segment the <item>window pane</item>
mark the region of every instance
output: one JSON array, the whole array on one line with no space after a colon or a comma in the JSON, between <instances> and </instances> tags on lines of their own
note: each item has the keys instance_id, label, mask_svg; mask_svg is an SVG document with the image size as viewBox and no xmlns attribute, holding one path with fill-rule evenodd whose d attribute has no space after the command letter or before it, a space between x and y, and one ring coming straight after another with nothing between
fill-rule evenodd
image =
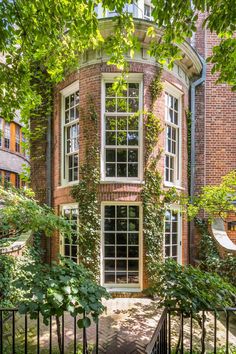
<instances>
[{"instance_id":1,"label":"window pane","mask_svg":"<svg viewBox=\"0 0 236 354\"><path fill-rule=\"evenodd\" d=\"M115 233L105 233L105 244L113 244L114 246L115 242Z\"/></svg>"},{"instance_id":2,"label":"window pane","mask_svg":"<svg viewBox=\"0 0 236 354\"><path fill-rule=\"evenodd\" d=\"M117 217L119 218L121 217L126 218L127 216L127 206L117 206Z\"/></svg>"},{"instance_id":3,"label":"window pane","mask_svg":"<svg viewBox=\"0 0 236 354\"><path fill-rule=\"evenodd\" d=\"M109 162L115 162L116 158L115 154L115 150L113 149L106 149L106 161Z\"/></svg>"}]
</instances>

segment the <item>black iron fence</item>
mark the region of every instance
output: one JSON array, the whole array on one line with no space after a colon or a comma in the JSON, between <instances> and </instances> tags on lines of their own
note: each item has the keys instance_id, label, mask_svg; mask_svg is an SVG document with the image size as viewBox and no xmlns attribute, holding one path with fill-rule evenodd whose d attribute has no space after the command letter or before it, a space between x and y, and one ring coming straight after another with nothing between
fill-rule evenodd
<instances>
[{"instance_id":1,"label":"black iron fence","mask_svg":"<svg viewBox=\"0 0 236 354\"><path fill-rule=\"evenodd\" d=\"M232 353L236 353L236 308L231 308L219 309L216 311L208 310L204 310L195 315L191 313L187 317L180 309L164 309L151 341L147 347L146 353L151 354L160 354L183 353L193 354L197 353L201 354L206 353L218 353L218 349L222 353L228 354Z\"/></svg>"},{"instance_id":2,"label":"black iron fence","mask_svg":"<svg viewBox=\"0 0 236 354\"><path fill-rule=\"evenodd\" d=\"M76 354L80 353L87 354L98 354L98 325L99 327L98 321L94 323L92 331L93 333L92 344L88 345L86 328L78 329L77 322L79 318L70 316L69 313L64 313L60 318L50 317L48 325L44 324L40 313L37 314L36 319L32 320L28 314L22 315L19 314L18 309L0 309L0 354L28 354L35 353L40 354L41 352L50 354L54 353L55 347L60 354L70 353ZM65 331L65 321L67 323L66 334Z\"/></svg>"}]
</instances>

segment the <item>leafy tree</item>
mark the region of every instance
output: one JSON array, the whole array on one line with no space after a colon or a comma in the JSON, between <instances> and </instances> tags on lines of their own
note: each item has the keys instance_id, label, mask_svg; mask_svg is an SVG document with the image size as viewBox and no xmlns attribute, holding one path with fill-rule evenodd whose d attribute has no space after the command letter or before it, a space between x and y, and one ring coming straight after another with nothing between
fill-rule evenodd
<instances>
[{"instance_id":1,"label":"leafy tree","mask_svg":"<svg viewBox=\"0 0 236 354\"><path fill-rule=\"evenodd\" d=\"M2 55L0 69L0 114L8 119L12 118L16 110L20 110L22 119L26 124L37 112L36 108L43 104L46 115L51 113L52 95L52 87L79 66L79 55L83 53L89 48L98 49L103 47L110 56L109 63L117 65L121 69L126 69L125 53L129 52L132 58L135 50L140 44L134 34L134 19L127 13L122 13L125 3L132 3L132 0L90 0L72 1L56 0L33 1L21 0L1 0L0 5L0 51ZM214 66L214 70L221 72L220 80L228 82L235 87L236 83L235 71L236 65L236 40L233 35L236 25L235 5L233 0L180 1L174 0L152 0L153 10L152 14L154 24L163 30L162 40L157 42L154 27L151 22L146 34L153 38L150 47L150 52L162 64L167 58L171 63L180 56L177 45L195 32L199 13L206 12L204 24L211 32L215 31L220 39L219 45L214 47L213 54L210 59ZM105 10L116 11L118 16L112 19L111 33L108 37L103 33L102 23L97 20L96 7L100 2Z\"/></svg>"},{"instance_id":2,"label":"leafy tree","mask_svg":"<svg viewBox=\"0 0 236 354\"><path fill-rule=\"evenodd\" d=\"M103 298L109 298L109 294L107 293L106 289L96 284L93 273L86 269L85 267L65 258L61 258L60 263L49 266L45 264L39 263L33 267L26 264L23 268L22 276L20 273L15 283L15 285L22 295L19 302L19 313L29 313L32 318L37 318L39 312L42 314L44 323L48 324L51 316L55 316L56 318L59 353L62 353L62 344L60 319L66 310L74 317L80 314L81 318L77 321L77 325L81 328L86 328L90 326L91 322L90 316L96 321L99 315L103 312L104 308L102 301Z\"/></svg>"},{"instance_id":3,"label":"leafy tree","mask_svg":"<svg viewBox=\"0 0 236 354\"><path fill-rule=\"evenodd\" d=\"M0 200L1 204L0 211L0 230L4 233L13 233L14 236L19 236L21 233L29 231L36 232L43 232L49 237L54 231L59 230L64 233L70 235L71 228L69 222L61 216L57 216L52 209L45 205L42 206L35 200L33 191L29 189L21 190L13 188L9 188L5 189L0 186Z\"/></svg>"},{"instance_id":4,"label":"leafy tree","mask_svg":"<svg viewBox=\"0 0 236 354\"><path fill-rule=\"evenodd\" d=\"M198 314L200 311L210 309L216 312L218 308L228 307L235 305L235 300L236 288L223 280L219 275L213 273L205 272L191 266L182 266L173 260L167 260L166 262L156 266L156 270L151 277L151 286L149 290L149 293L159 298L159 306L161 307L174 308L179 309L184 317L189 317L191 313L193 317L197 320L199 325L202 327L201 318ZM181 343L181 329L180 327L179 339L177 345L176 352L177 354ZM204 348L204 341L205 333L203 329L202 336L202 344Z\"/></svg>"}]
</instances>

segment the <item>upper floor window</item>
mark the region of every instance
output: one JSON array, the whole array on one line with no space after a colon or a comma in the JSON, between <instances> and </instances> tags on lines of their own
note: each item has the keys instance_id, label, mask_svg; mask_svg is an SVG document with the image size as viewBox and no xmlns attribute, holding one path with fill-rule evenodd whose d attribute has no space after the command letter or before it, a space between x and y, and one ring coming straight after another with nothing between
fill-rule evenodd
<instances>
[{"instance_id":1,"label":"upper floor window","mask_svg":"<svg viewBox=\"0 0 236 354\"><path fill-rule=\"evenodd\" d=\"M4 145L6 149L10 149L10 123L6 122L5 121L4 132Z\"/></svg>"},{"instance_id":2,"label":"upper floor window","mask_svg":"<svg viewBox=\"0 0 236 354\"><path fill-rule=\"evenodd\" d=\"M78 205L66 205L62 207L62 215L70 222L72 229L72 234L70 238L62 236L61 237L61 254L65 257L70 259L76 262L77 263L79 259L78 252Z\"/></svg>"},{"instance_id":3,"label":"upper floor window","mask_svg":"<svg viewBox=\"0 0 236 354\"><path fill-rule=\"evenodd\" d=\"M144 19L151 20L152 20L152 11L153 9L151 5L149 4L144 4Z\"/></svg>"},{"instance_id":4,"label":"upper floor window","mask_svg":"<svg viewBox=\"0 0 236 354\"><path fill-rule=\"evenodd\" d=\"M165 216L165 225L164 246L164 259L171 258L181 263L181 217L179 212L171 209L166 211Z\"/></svg>"},{"instance_id":5,"label":"upper floor window","mask_svg":"<svg viewBox=\"0 0 236 354\"><path fill-rule=\"evenodd\" d=\"M167 92L165 94L165 183L172 185L180 185L180 169L181 159L180 161L181 153L181 123L180 106L181 102L179 97L173 95Z\"/></svg>"},{"instance_id":6,"label":"upper floor window","mask_svg":"<svg viewBox=\"0 0 236 354\"><path fill-rule=\"evenodd\" d=\"M20 126L16 125L15 128L15 150L16 152L20 152Z\"/></svg>"},{"instance_id":7,"label":"upper floor window","mask_svg":"<svg viewBox=\"0 0 236 354\"><path fill-rule=\"evenodd\" d=\"M127 86L123 91L118 93L113 90L113 80L105 80L104 100L103 143L102 170L102 178L105 180L112 180L123 181L132 180L137 181L141 180L142 166L142 153L141 149L142 135L142 113L141 115L142 104L141 100L142 96L142 82L138 79L134 80L130 79L127 84Z\"/></svg>"},{"instance_id":8,"label":"upper floor window","mask_svg":"<svg viewBox=\"0 0 236 354\"><path fill-rule=\"evenodd\" d=\"M68 94L63 97L63 151L63 179L64 183L73 182L78 180L78 164L79 142L79 90L76 90Z\"/></svg>"}]
</instances>

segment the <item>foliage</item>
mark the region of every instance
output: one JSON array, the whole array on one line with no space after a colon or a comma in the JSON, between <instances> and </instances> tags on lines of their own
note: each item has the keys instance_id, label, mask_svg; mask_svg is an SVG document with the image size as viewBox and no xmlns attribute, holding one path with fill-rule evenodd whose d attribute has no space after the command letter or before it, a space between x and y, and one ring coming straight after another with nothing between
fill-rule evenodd
<instances>
[{"instance_id":1,"label":"foliage","mask_svg":"<svg viewBox=\"0 0 236 354\"><path fill-rule=\"evenodd\" d=\"M21 233L29 231L36 232L40 231L49 236L56 230L69 234L70 232L70 225L66 220L59 216L55 215L53 210L46 205L40 206L38 202L34 198L34 193L29 189L20 190L12 187L5 189L0 186L0 193L2 206L0 209L0 228L3 233L9 233L13 230L15 230L15 236L19 236Z\"/></svg>"},{"instance_id":2,"label":"foliage","mask_svg":"<svg viewBox=\"0 0 236 354\"><path fill-rule=\"evenodd\" d=\"M12 304L12 298L13 300L15 298L15 294L14 290L12 286L12 282L14 279L15 264L15 260L14 257L7 256L3 255L0 255L0 307L10 307Z\"/></svg>"},{"instance_id":3,"label":"foliage","mask_svg":"<svg viewBox=\"0 0 236 354\"><path fill-rule=\"evenodd\" d=\"M236 286L236 257L228 253L224 258L221 258L216 246L216 245L208 231L208 225L209 225L207 220L195 219L195 224L201 236L199 247L199 259L200 261L199 266L202 270L210 272L215 272L228 282L235 286Z\"/></svg>"},{"instance_id":4,"label":"foliage","mask_svg":"<svg viewBox=\"0 0 236 354\"><path fill-rule=\"evenodd\" d=\"M151 112L147 112L145 125L146 131L146 158L145 183L142 191L143 209L144 219L143 226L146 254L146 266L150 277L155 272L157 264L162 261L163 255L163 241L164 217L167 203L175 202L176 197L176 193L175 189L171 188L167 191L164 191L162 187L162 180L163 178L158 168L158 164L161 154L158 146L159 136L163 129L160 122L160 119Z\"/></svg>"},{"instance_id":5,"label":"foliage","mask_svg":"<svg viewBox=\"0 0 236 354\"><path fill-rule=\"evenodd\" d=\"M159 68L157 71L156 75L151 84L150 88L152 100L152 102L153 104L156 100L161 94L163 90L163 83L161 81L162 70Z\"/></svg>"},{"instance_id":6,"label":"foliage","mask_svg":"<svg viewBox=\"0 0 236 354\"><path fill-rule=\"evenodd\" d=\"M55 264L51 267L45 264L40 264L35 267L32 277L28 280L19 276L15 283L17 287L25 292L24 298L20 301L19 309L20 313L30 313L31 318L37 318L38 310L42 314L44 323L48 324L50 316L62 316L64 311L68 311L74 317L81 314L85 311L87 315L90 314L95 318L104 310L101 300L108 297L108 294L104 288L98 285L93 281L94 275L87 269L66 258L61 258L60 263ZM79 327L89 327L91 320L86 316L78 321ZM28 265L24 268L27 269Z\"/></svg>"},{"instance_id":7,"label":"foliage","mask_svg":"<svg viewBox=\"0 0 236 354\"><path fill-rule=\"evenodd\" d=\"M98 196L98 185L100 181L99 154L97 129L96 133L93 134L91 130L84 132L85 138L85 160L80 166L80 178L78 184L74 186L71 191L71 195L79 203L79 231L78 235L79 253L80 262L93 271L97 278L99 277L99 266L100 228L100 218ZM96 128L97 122L97 114L90 96L89 101L88 110L89 114L87 118Z\"/></svg>"},{"instance_id":8,"label":"foliage","mask_svg":"<svg viewBox=\"0 0 236 354\"><path fill-rule=\"evenodd\" d=\"M190 219L192 219L198 215L200 211L204 211L208 216L209 221L211 221L216 217L226 217L227 213L236 211L236 209L233 203L236 199L236 170L234 170L222 178L222 182L218 185L210 185L204 186L198 196L195 197L192 204L187 205L187 212Z\"/></svg>"},{"instance_id":9,"label":"foliage","mask_svg":"<svg viewBox=\"0 0 236 354\"><path fill-rule=\"evenodd\" d=\"M200 269L189 266L182 266L173 260L167 260L166 262L157 266L155 274L152 278L152 286L150 290L151 294L159 297L160 301L159 306L179 308L185 316L189 316L191 312L196 315L200 310L208 309L216 310L220 308L234 305L235 301L236 288L224 281L221 277L216 274L201 271Z\"/></svg>"}]
</instances>

